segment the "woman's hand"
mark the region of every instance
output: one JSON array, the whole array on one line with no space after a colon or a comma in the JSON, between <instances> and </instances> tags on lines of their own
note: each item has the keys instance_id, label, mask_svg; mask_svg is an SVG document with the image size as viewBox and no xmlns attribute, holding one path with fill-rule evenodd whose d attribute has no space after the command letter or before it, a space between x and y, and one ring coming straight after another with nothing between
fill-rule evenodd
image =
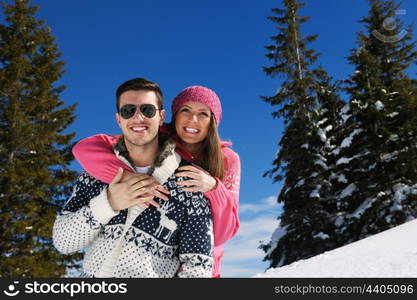
<instances>
[{"instance_id":1,"label":"woman's hand","mask_svg":"<svg viewBox=\"0 0 417 300\"><path fill-rule=\"evenodd\" d=\"M176 173L176 176L179 177L185 176L191 178L183 181L178 181L177 184L183 187L183 191L194 192L203 192L203 193L211 191L215 188L217 183L215 178L213 177L206 171L197 165L193 164L194 165L183 166L178 169L180 172Z\"/></svg>"}]
</instances>

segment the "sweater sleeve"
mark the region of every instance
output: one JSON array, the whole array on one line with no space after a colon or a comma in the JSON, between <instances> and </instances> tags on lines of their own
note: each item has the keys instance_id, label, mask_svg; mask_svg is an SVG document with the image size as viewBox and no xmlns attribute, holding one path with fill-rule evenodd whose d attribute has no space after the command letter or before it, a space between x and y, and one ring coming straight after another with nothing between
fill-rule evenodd
<instances>
[{"instance_id":1,"label":"sweater sleeve","mask_svg":"<svg viewBox=\"0 0 417 300\"><path fill-rule=\"evenodd\" d=\"M240 176L240 159L237 153L235 153L231 148L224 148L223 152L225 160L225 168L226 172L223 182L216 178L217 184L215 189L205 194L210 200L212 211L214 234L214 246L220 246L229 240L237 233L239 226L238 206L239 202Z\"/></svg>"},{"instance_id":2,"label":"sweater sleeve","mask_svg":"<svg viewBox=\"0 0 417 300\"><path fill-rule=\"evenodd\" d=\"M53 243L57 250L62 253L67 254L80 250L89 245L98 235L102 225L107 224L111 218L119 214L112 209L107 199L107 185L97 180L86 173L84 171L79 177L74 187L73 192L63 209L58 215L55 221L53 229Z\"/></svg>"},{"instance_id":3,"label":"sweater sleeve","mask_svg":"<svg viewBox=\"0 0 417 300\"><path fill-rule=\"evenodd\" d=\"M119 167L121 167L128 171L132 172L132 170L115 156L112 147L118 140L119 136L114 136L103 134L98 134L81 140L73 147L72 152L74 156L84 169L90 174L101 181L109 184L117 173Z\"/></svg>"},{"instance_id":4,"label":"sweater sleeve","mask_svg":"<svg viewBox=\"0 0 417 300\"><path fill-rule=\"evenodd\" d=\"M207 277L212 277L213 267L213 231L209 201L200 193L192 195L192 200L185 209L186 213L186 217L181 226L180 236L179 253L180 267L177 276L184 278Z\"/></svg>"}]
</instances>

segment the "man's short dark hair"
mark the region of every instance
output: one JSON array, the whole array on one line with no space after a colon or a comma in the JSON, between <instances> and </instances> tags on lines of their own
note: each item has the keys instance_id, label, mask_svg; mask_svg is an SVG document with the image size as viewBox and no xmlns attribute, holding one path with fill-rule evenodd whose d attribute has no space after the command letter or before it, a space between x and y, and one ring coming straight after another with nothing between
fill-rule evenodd
<instances>
[{"instance_id":1,"label":"man's short dark hair","mask_svg":"<svg viewBox=\"0 0 417 300\"><path fill-rule=\"evenodd\" d=\"M154 82L146 80L147 79L141 78L135 78L125 82L118 87L116 91L116 106L117 112L119 112L120 98L121 94L125 93L124 92L132 90L137 91L141 90L150 91L154 91L157 97L157 101L158 107L159 109L163 109L163 99L162 92L158 84Z\"/></svg>"}]
</instances>

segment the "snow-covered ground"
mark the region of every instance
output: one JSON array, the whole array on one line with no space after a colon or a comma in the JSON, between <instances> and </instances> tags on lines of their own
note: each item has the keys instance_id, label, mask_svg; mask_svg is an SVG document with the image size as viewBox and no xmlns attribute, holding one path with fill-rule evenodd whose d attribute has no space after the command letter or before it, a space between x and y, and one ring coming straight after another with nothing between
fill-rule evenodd
<instances>
[{"instance_id":1,"label":"snow-covered ground","mask_svg":"<svg viewBox=\"0 0 417 300\"><path fill-rule=\"evenodd\" d=\"M417 277L417 220L413 220L399 226L364 239L305 260L301 260L280 268L272 268L263 273L258 274L253 277Z\"/></svg>"}]
</instances>

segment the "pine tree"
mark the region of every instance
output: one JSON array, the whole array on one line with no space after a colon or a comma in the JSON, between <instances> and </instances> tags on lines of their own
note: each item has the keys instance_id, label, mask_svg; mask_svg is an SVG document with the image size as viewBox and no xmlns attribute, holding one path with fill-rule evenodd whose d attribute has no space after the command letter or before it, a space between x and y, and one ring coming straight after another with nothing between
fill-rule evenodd
<instances>
[{"instance_id":1,"label":"pine tree","mask_svg":"<svg viewBox=\"0 0 417 300\"><path fill-rule=\"evenodd\" d=\"M400 21L395 16L399 6L394 1L368 0L370 7L368 15L361 20L367 30L358 34L358 49L353 49L348 59L357 70L349 77L347 91L351 98L349 106L350 117L346 124L346 137L340 148L339 173L344 175L348 180L338 193L339 217L336 223L340 242L343 244L363 238L398 225L417 216L417 148L417 120L416 116L417 98L416 81L407 76L406 71L417 56L412 39L412 28L403 31Z\"/></svg>"},{"instance_id":2,"label":"pine tree","mask_svg":"<svg viewBox=\"0 0 417 300\"><path fill-rule=\"evenodd\" d=\"M319 219L314 220L319 224L322 229L322 233L316 233L322 236L322 241L317 241L321 246L319 253L336 248L339 244L335 231L335 222L339 215L335 193L340 182L344 178L336 175L338 156L337 148L343 136L344 131L343 120L341 117L342 110L345 104L341 99L339 94L340 90L340 82L333 83L331 77L325 72L321 70L317 78L317 97L318 103L316 123L317 133L321 140L320 149L320 156L324 167L316 177L320 179L321 184L319 185L317 201L320 202L322 211Z\"/></svg>"},{"instance_id":3,"label":"pine tree","mask_svg":"<svg viewBox=\"0 0 417 300\"><path fill-rule=\"evenodd\" d=\"M29 0L17 0L12 4L3 3L5 24L0 24L0 179L0 208L1 232L0 247L1 251L0 270L0 277L58 277L66 274L66 267L76 266L81 255L61 256L54 248L51 240L53 223L57 212L65 199L71 195L70 183L75 179L76 173L67 168L72 160L71 149L71 140L75 134L62 132L73 122L75 105L63 107L64 102L59 99L64 86L55 84L63 74L63 63L49 27L35 17L38 7L30 6Z\"/></svg>"},{"instance_id":4,"label":"pine tree","mask_svg":"<svg viewBox=\"0 0 417 300\"><path fill-rule=\"evenodd\" d=\"M300 25L308 21L308 17L300 17L297 10L305 4L294 0L283 0L284 9L272 9L276 16L268 18L277 25L278 34L271 38L274 44L266 47L268 51L267 57L274 62L273 66L263 68L267 75L275 77L279 75L285 78L276 95L262 98L270 104L280 106L279 110L273 113L273 117L284 117L285 128L279 144L279 151L273 163L274 168L264 175L273 177L274 182L283 180L282 188L277 200L284 204L280 225L269 244L261 246L266 252L265 260L270 260L272 267L284 265L302 258L306 258L325 251L332 244L326 236L331 230L328 220L330 216L326 213L328 181L322 179L327 169L326 161L328 142L325 132L327 126L323 128L327 120L323 122L323 115L325 111L320 109L321 102L332 102L337 98L326 96L331 87L326 82L326 74L324 70L313 67L319 55L313 49L308 49L307 45L316 39L316 35L302 37L300 30Z\"/></svg>"}]
</instances>

